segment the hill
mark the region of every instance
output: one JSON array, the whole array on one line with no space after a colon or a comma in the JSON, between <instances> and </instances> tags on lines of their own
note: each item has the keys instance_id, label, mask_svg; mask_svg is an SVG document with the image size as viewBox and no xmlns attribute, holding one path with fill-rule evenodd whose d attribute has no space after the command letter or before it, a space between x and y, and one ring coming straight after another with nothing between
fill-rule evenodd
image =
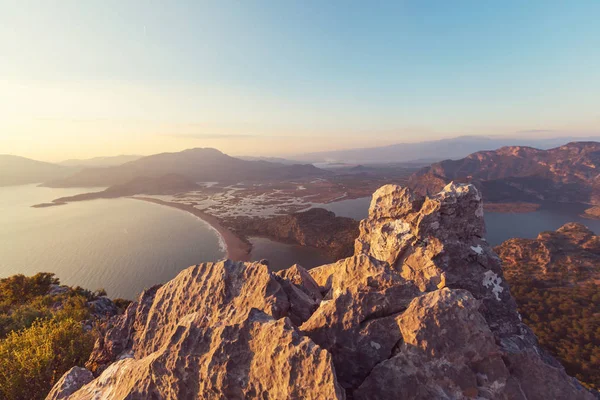
<instances>
[{"instance_id":1,"label":"hill","mask_svg":"<svg viewBox=\"0 0 600 400\"><path fill-rule=\"evenodd\" d=\"M249 161L231 157L215 149L209 148L196 148L174 153L163 153L149 156L117 166L104 168L88 168L66 178L49 181L44 185L51 187L71 187L110 186L124 184L136 178L143 177L154 178L170 174L177 174L196 182L218 181L223 183L235 183L243 181L261 181L291 179L314 176L323 176L328 173L311 165L286 165L262 161Z\"/></svg>"},{"instance_id":2,"label":"hill","mask_svg":"<svg viewBox=\"0 0 600 400\"><path fill-rule=\"evenodd\" d=\"M313 208L306 211L267 218L237 217L227 218L224 221L227 226L242 237L255 236L265 237L282 242L314 247L326 251L334 260L350 256L353 252L354 241L358 235L358 221L350 218L338 217L333 212L320 208Z\"/></svg>"},{"instance_id":3,"label":"hill","mask_svg":"<svg viewBox=\"0 0 600 400\"><path fill-rule=\"evenodd\" d=\"M48 180L62 177L74 172L74 169L50 163L38 161L22 157L11 155L0 155L0 186L7 186L28 184L35 183L40 183Z\"/></svg>"},{"instance_id":4,"label":"hill","mask_svg":"<svg viewBox=\"0 0 600 400\"><path fill-rule=\"evenodd\" d=\"M105 167L122 165L122 164L142 158L144 156L136 155L121 155L117 156L97 157L87 159L71 159L60 162L59 165L67 166L82 167Z\"/></svg>"},{"instance_id":5,"label":"hill","mask_svg":"<svg viewBox=\"0 0 600 400\"><path fill-rule=\"evenodd\" d=\"M484 198L491 202L511 202L522 201L527 202L548 201L589 203L596 204L600 203L600 142L574 142L556 148L545 150L518 146L506 147L493 151L479 151L459 160L446 160L421 169L410 178L409 186L422 193L435 193L452 181L473 183L481 188Z\"/></svg>"},{"instance_id":6,"label":"hill","mask_svg":"<svg viewBox=\"0 0 600 400\"><path fill-rule=\"evenodd\" d=\"M504 274L510 285L524 320L534 331L538 337L542 346L547 349L565 365L567 372L596 389L600 388L600 238L584 226L576 223L569 223L555 231L540 233L536 239L510 239L495 248L503 263Z\"/></svg>"}]
</instances>

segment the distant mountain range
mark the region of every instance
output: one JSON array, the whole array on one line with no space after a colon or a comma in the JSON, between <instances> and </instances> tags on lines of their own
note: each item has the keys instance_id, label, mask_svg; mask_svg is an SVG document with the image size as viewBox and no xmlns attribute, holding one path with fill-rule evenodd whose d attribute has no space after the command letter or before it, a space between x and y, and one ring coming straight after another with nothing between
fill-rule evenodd
<instances>
[{"instance_id":1,"label":"distant mountain range","mask_svg":"<svg viewBox=\"0 0 600 400\"><path fill-rule=\"evenodd\" d=\"M43 185L50 187L73 187L110 186L124 184L140 177L155 178L170 174L177 174L196 182L207 181L215 181L227 183L235 183L245 181L263 181L326 176L328 172L317 168L312 165L287 165L263 161L249 161L231 157L215 149L209 148L197 148L174 153L163 153L149 156L117 166L101 168L87 168L65 178L52 180Z\"/></svg>"},{"instance_id":2,"label":"distant mountain range","mask_svg":"<svg viewBox=\"0 0 600 400\"><path fill-rule=\"evenodd\" d=\"M116 166L142 158L144 156L138 155L117 155L119 156L97 157L86 159L72 159L63 161L59 163L59 165L76 167L103 167Z\"/></svg>"},{"instance_id":3,"label":"distant mountain range","mask_svg":"<svg viewBox=\"0 0 600 400\"><path fill-rule=\"evenodd\" d=\"M600 142L574 142L553 149L542 150L529 147L517 146L504 147L494 151L479 151L459 160L447 160L433 164L420 170L411 177L408 185L422 193L436 193L451 181L473 183L480 187L485 199L492 202L517 201L542 201L575 202L600 204Z\"/></svg>"},{"instance_id":4,"label":"distant mountain range","mask_svg":"<svg viewBox=\"0 0 600 400\"><path fill-rule=\"evenodd\" d=\"M367 148L309 153L296 156L290 158L297 160L308 161L312 163L327 162L339 162L359 164L402 162L410 162L429 163L449 159L459 159L477 151L492 150L507 146L528 146L543 149L553 148L572 141L588 140L600 140L600 137L589 138L567 137L544 139L505 137L462 136L456 138L410 143L402 143L386 146Z\"/></svg>"},{"instance_id":5,"label":"distant mountain range","mask_svg":"<svg viewBox=\"0 0 600 400\"><path fill-rule=\"evenodd\" d=\"M45 181L64 177L76 171L71 168L50 163L33 160L27 158L11 155L0 155L0 186L6 186L39 183Z\"/></svg>"}]
</instances>

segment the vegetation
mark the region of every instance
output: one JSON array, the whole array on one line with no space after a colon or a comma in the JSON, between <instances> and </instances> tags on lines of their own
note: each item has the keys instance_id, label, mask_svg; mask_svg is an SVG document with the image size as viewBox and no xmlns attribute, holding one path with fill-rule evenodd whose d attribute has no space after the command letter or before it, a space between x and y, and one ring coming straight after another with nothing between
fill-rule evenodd
<instances>
[{"instance_id":1,"label":"vegetation","mask_svg":"<svg viewBox=\"0 0 600 400\"><path fill-rule=\"evenodd\" d=\"M92 317L88 303L106 293L102 290L94 292L77 287L60 286L59 279L50 273L39 273L31 277L17 275L0 280L0 398L10 400L28 400L43 399L57 380L73 366L82 366L89 357L95 339L91 329L84 327L83 321L91 321ZM128 301L120 300L120 304L126 305Z\"/></svg>"},{"instance_id":2,"label":"vegetation","mask_svg":"<svg viewBox=\"0 0 600 400\"><path fill-rule=\"evenodd\" d=\"M5 339L0 341L0 397L7 400L28 399L43 399L58 379L74 365L83 365L90 355L94 341L92 334L83 330L80 322L70 318L62 319L54 318L49 320L39 320L35 322L28 328L18 332L11 332Z\"/></svg>"},{"instance_id":3,"label":"vegetation","mask_svg":"<svg viewBox=\"0 0 600 400\"><path fill-rule=\"evenodd\" d=\"M528 282L510 281L512 294L516 299L521 314L525 323L533 329L543 347L560 360L568 373L581 381L584 385L596 389L600 389L600 286L591 283L583 286L559 287L550 288Z\"/></svg>"}]
</instances>

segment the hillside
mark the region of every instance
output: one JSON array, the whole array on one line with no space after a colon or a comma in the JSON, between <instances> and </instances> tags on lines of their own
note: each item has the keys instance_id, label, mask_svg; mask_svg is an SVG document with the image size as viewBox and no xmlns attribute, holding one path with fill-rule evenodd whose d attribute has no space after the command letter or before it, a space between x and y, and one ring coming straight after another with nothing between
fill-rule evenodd
<instances>
[{"instance_id":1,"label":"hillside","mask_svg":"<svg viewBox=\"0 0 600 400\"><path fill-rule=\"evenodd\" d=\"M197 148L175 153L163 153L149 156L117 166L104 168L88 168L66 178L46 182L44 186L55 187L82 187L101 186L105 187L127 183L136 178L143 177L154 178L170 174L181 175L195 182L208 181L215 181L227 183L235 183L243 181L262 181L324 176L328 173L311 165L286 165L262 161L248 161L231 157L215 149L207 148Z\"/></svg>"},{"instance_id":2,"label":"hillside","mask_svg":"<svg viewBox=\"0 0 600 400\"><path fill-rule=\"evenodd\" d=\"M74 172L74 169L50 163L38 161L22 157L10 155L0 155L0 186L7 186L28 184L35 183L40 183L48 180L62 177Z\"/></svg>"},{"instance_id":3,"label":"hillside","mask_svg":"<svg viewBox=\"0 0 600 400\"><path fill-rule=\"evenodd\" d=\"M338 217L332 212L321 208L314 208L307 211L266 218L237 217L225 219L225 224L241 237L254 236L266 237L277 241L314 247L324 250L335 259L347 257L353 254L354 241L358 235L358 221L350 218Z\"/></svg>"},{"instance_id":4,"label":"hillside","mask_svg":"<svg viewBox=\"0 0 600 400\"><path fill-rule=\"evenodd\" d=\"M43 203L34 205L31 207L40 208L61 205L71 202L84 201L98 199L105 199L132 196L140 194L151 195L164 195L192 191L200 188L200 186L183 176L175 174L170 174L162 176L149 178L147 177L137 177L125 183L113 185L102 191L85 193L54 199L52 203Z\"/></svg>"},{"instance_id":5,"label":"hillside","mask_svg":"<svg viewBox=\"0 0 600 400\"><path fill-rule=\"evenodd\" d=\"M483 238L485 231L480 193L474 186L450 185L427 199L395 185L382 186L374 195L368 218L362 221L353 256L307 271L298 265L272 273L265 264L222 261L192 266L167 283L145 290L123 315L112 319L102 338L97 341L85 369L73 368L62 377L47 399L134 398L240 399L245 398L293 399L519 399L594 399L593 395L565 373L561 365L537 345L536 337L520 319L498 258Z\"/></svg>"},{"instance_id":6,"label":"hillside","mask_svg":"<svg viewBox=\"0 0 600 400\"><path fill-rule=\"evenodd\" d=\"M504 272L525 322L532 328L540 340L541 345L547 349L563 363L569 373L593 387L600 388L600 238L581 224L569 223L555 231L540 233L536 239L510 239L494 249L503 261Z\"/></svg>"},{"instance_id":7,"label":"hillside","mask_svg":"<svg viewBox=\"0 0 600 400\"><path fill-rule=\"evenodd\" d=\"M122 164L142 158L142 156L138 155L121 155L117 156L96 157L87 159L71 159L60 162L59 165L67 166L80 167L105 167L122 165Z\"/></svg>"},{"instance_id":8,"label":"hillside","mask_svg":"<svg viewBox=\"0 0 600 400\"><path fill-rule=\"evenodd\" d=\"M452 181L473 183L481 189L485 200L492 202L528 202L551 201L565 202L600 203L600 142L573 142L560 147L547 150L541 150L529 147L504 147L495 151L481 151L459 160L446 160L421 169L410 178L409 186L421 193L435 193Z\"/></svg>"}]
</instances>

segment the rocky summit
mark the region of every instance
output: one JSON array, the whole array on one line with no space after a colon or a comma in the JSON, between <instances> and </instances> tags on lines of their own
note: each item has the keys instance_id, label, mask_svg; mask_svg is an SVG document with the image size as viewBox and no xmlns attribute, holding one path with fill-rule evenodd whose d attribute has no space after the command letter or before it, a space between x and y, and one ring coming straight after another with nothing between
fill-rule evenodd
<instances>
[{"instance_id":1,"label":"rocky summit","mask_svg":"<svg viewBox=\"0 0 600 400\"><path fill-rule=\"evenodd\" d=\"M367 220L362 221L353 256L308 271L297 265L274 274L265 264L223 261L192 266L167 283L147 290L121 315L113 318L86 365L94 377L79 368L69 371L58 383L47 399L345 399L594 399L593 395L565 373L561 365L538 346L536 338L521 319L502 272L501 261L486 242L481 194L474 186L450 184L431 197L422 197L405 188L388 184L374 193Z\"/></svg>"}]
</instances>

